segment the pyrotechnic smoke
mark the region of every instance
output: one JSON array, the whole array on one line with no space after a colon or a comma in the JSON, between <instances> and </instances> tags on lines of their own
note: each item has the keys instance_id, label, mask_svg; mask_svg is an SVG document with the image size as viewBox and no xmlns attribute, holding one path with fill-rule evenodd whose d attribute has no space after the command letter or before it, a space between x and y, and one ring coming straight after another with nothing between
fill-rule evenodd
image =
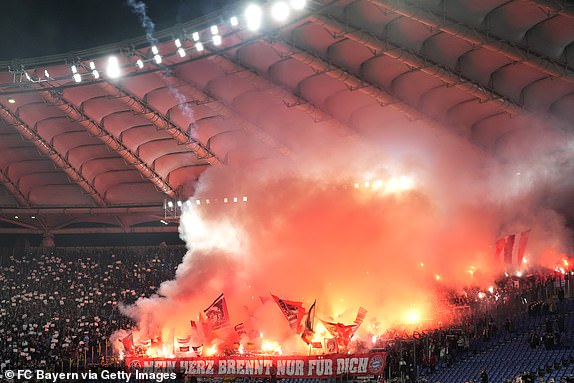
<instances>
[{"instance_id":1,"label":"pyrotechnic smoke","mask_svg":"<svg viewBox=\"0 0 574 383\"><path fill-rule=\"evenodd\" d=\"M536 265L545 251L563 252L568 245L563 219L548 201L553 192L570 190L572 185L561 179L561 172L573 166L566 160L572 144L558 131L537 128L526 129L499 146L496 158L478 149L462 138L430 129L410 133L407 126L396 126L371 137L370 144L331 137L323 131L320 136L301 140L297 160L278 158L244 167L229 166L212 168L203 174L193 200L199 199L202 203L186 209L181 217L180 232L189 249L173 281L162 283L158 296L141 300L123 311L139 321L139 330L146 336L167 329L183 335L190 333L189 323L222 292L226 295L232 324L245 322L251 342L261 336L278 341L286 351L304 350L304 344L291 331L286 320L270 297L270 292L286 299L302 301L306 309L317 298L317 318L346 323L352 322L360 305L370 311L359 333L366 337L394 326L436 326L438 320L448 323L449 311L444 299L445 290L475 285L485 289L506 269L494 256L494 242L501 235L532 229L528 253L529 266ZM232 328L218 334L219 341L234 337ZM519 148L527 142L528 150Z\"/></svg>"},{"instance_id":2,"label":"pyrotechnic smoke","mask_svg":"<svg viewBox=\"0 0 574 383\"><path fill-rule=\"evenodd\" d=\"M368 309L367 319L360 329L360 336L378 335L390 327L426 327L449 322L449 307L444 298L444 291L472 285L485 289L506 269L494 256L494 243L500 236L532 230L527 252L528 267L555 261L554 256L569 249L569 233L557 209L573 185L561 175L572 174L572 142L563 133L536 121L506 135L487 151L445 129L401 122L366 133L365 140L349 140L326 129L291 138L288 131L282 132L282 142L298 143L292 148L296 158L275 157L240 166L212 167L201 176L191 206L184 209L179 230L189 249L177 271L175 280L162 283L157 296L138 300L135 305L121 309L137 321L140 338L193 336L190 324L221 292L225 294L232 326L218 332L214 344L235 338L233 325L242 322L248 331L241 341L274 340L286 351L305 351L305 345L292 331L269 293L303 303L306 309L317 299L317 318L344 323L352 322L360 305ZM142 2L129 0L153 44L153 25ZM194 115L184 96L173 85L169 90L187 111L191 123ZM260 142L241 146L252 153L262 146ZM263 158L251 153L245 158Z\"/></svg>"},{"instance_id":3,"label":"pyrotechnic smoke","mask_svg":"<svg viewBox=\"0 0 574 383\"><path fill-rule=\"evenodd\" d=\"M146 38L150 46L156 46L160 42L154 37L155 29L155 24L147 12L146 4L141 1L133 0L128 0L127 3L131 7L133 12L139 17L142 28L144 29ZM178 108L189 121L194 121L194 114L192 108L188 103L189 101L185 95L181 93L177 87L173 85L170 81L166 81L169 93L176 99ZM169 68L165 67L161 74L164 78L171 76ZM190 135L193 134L190 130Z\"/></svg>"},{"instance_id":4,"label":"pyrotechnic smoke","mask_svg":"<svg viewBox=\"0 0 574 383\"><path fill-rule=\"evenodd\" d=\"M141 1L133 0L128 0L127 3L132 9L134 13L138 15L139 18L146 35L146 38L150 44L155 45L159 42L157 40L153 35L155 31L155 24L152 20L147 14L146 4Z\"/></svg>"}]
</instances>

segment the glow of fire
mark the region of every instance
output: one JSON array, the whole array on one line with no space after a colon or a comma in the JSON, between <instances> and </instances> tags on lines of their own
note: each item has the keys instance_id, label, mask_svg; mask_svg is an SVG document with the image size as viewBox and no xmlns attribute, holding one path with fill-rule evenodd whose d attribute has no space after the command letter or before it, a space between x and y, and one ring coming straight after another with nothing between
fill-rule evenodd
<instances>
[{"instance_id":1,"label":"glow of fire","mask_svg":"<svg viewBox=\"0 0 574 383\"><path fill-rule=\"evenodd\" d=\"M416 324L420 322L421 318L420 312L419 311L415 309L410 309L406 314L406 322L409 324Z\"/></svg>"},{"instance_id":2,"label":"glow of fire","mask_svg":"<svg viewBox=\"0 0 574 383\"><path fill-rule=\"evenodd\" d=\"M479 299L484 299L486 295L484 292L479 292L477 295Z\"/></svg>"},{"instance_id":3,"label":"glow of fire","mask_svg":"<svg viewBox=\"0 0 574 383\"><path fill-rule=\"evenodd\" d=\"M494 287L493 286L489 286L488 290L491 294L494 293Z\"/></svg>"},{"instance_id":4,"label":"glow of fire","mask_svg":"<svg viewBox=\"0 0 574 383\"><path fill-rule=\"evenodd\" d=\"M275 341L265 340L265 338L262 342L261 347L261 351L268 354L273 354L282 355L282 349L279 343Z\"/></svg>"},{"instance_id":5,"label":"glow of fire","mask_svg":"<svg viewBox=\"0 0 574 383\"><path fill-rule=\"evenodd\" d=\"M213 356L217 354L218 352L218 348L216 344L212 345L203 351L207 357L208 356Z\"/></svg>"}]
</instances>

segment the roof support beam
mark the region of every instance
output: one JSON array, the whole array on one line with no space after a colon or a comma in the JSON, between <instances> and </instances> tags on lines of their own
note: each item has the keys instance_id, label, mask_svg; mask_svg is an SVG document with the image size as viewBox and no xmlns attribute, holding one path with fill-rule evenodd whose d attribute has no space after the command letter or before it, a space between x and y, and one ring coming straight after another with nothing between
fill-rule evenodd
<instances>
[{"instance_id":1,"label":"roof support beam","mask_svg":"<svg viewBox=\"0 0 574 383\"><path fill-rule=\"evenodd\" d=\"M136 206L114 207L72 207L50 208L0 208L0 214L13 215L21 214L22 215L33 215L37 216L46 215L90 215L137 214L164 215L163 205L158 205L156 206Z\"/></svg>"},{"instance_id":2,"label":"roof support beam","mask_svg":"<svg viewBox=\"0 0 574 383\"><path fill-rule=\"evenodd\" d=\"M29 207L30 203L27 197L22 193L18 187L12 180L4 171L0 170L0 181L16 199L19 205L23 207Z\"/></svg>"},{"instance_id":3,"label":"roof support beam","mask_svg":"<svg viewBox=\"0 0 574 383\"><path fill-rule=\"evenodd\" d=\"M65 228L50 230L47 233L55 235L70 234L114 234L137 233L161 233L178 232L178 225L161 225L163 226L139 227L121 227L91 228ZM0 234L44 234L47 232L43 229L31 228L0 228Z\"/></svg>"},{"instance_id":4,"label":"roof support beam","mask_svg":"<svg viewBox=\"0 0 574 383\"><path fill-rule=\"evenodd\" d=\"M67 161L50 143L45 140L34 130L8 109L0 104L0 116L4 118L7 122L14 126L24 138L31 140L40 151L45 154L75 182L79 184L94 200L99 206L105 206L106 204L105 200L92 183L85 179L82 174Z\"/></svg>"},{"instance_id":5,"label":"roof support beam","mask_svg":"<svg viewBox=\"0 0 574 383\"><path fill-rule=\"evenodd\" d=\"M170 122L167 118L135 96L118 84L112 84L106 81L99 83L100 87L113 97L121 101L136 112L140 114L154 125L157 129L164 130L180 143L184 145L189 149L196 154L197 158L206 160L210 165L222 165L223 163L216 154L211 151L200 142L194 138L182 131L182 129Z\"/></svg>"},{"instance_id":6,"label":"roof support beam","mask_svg":"<svg viewBox=\"0 0 574 383\"><path fill-rule=\"evenodd\" d=\"M528 52L523 49L493 38L487 35L483 32L477 29L469 27L447 17L446 13L438 14L431 10L426 9L422 10L414 5L412 0L401 1L391 0L368 0L375 3L386 5L388 10L402 16L425 25L435 30L443 32L461 39L471 44L475 47L481 47L502 54L513 62L518 63L522 63L550 76L563 78L569 81L574 81L574 73L566 68L564 65L549 57L541 57ZM407 1L412 5L405 4Z\"/></svg>"},{"instance_id":7,"label":"roof support beam","mask_svg":"<svg viewBox=\"0 0 574 383\"><path fill-rule=\"evenodd\" d=\"M57 107L64 112L67 116L87 129L89 133L99 138L108 146L115 151L131 165L138 169L141 174L157 186L161 190L169 196L176 196L176 191L167 182L141 159L122 143L100 125L68 101L61 95L54 91L46 91L41 92L42 97L49 103Z\"/></svg>"}]
</instances>

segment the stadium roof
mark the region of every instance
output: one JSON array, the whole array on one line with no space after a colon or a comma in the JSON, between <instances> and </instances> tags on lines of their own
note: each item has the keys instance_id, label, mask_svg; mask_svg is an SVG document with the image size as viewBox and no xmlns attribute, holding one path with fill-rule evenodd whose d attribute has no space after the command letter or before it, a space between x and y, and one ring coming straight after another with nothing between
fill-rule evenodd
<instances>
[{"instance_id":1,"label":"stadium roof","mask_svg":"<svg viewBox=\"0 0 574 383\"><path fill-rule=\"evenodd\" d=\"M538 0L338 0L309 2L304 10L292 10L290 18L281 24L264 17L260 31L246 29L241 3L143 37L63 54L0 62L0 233L64 233L153 231L176 230L175 226L159 222L166 217L167 204L193 195L198 177L209 167L247 164L275 156L300 157L300 141L311 141L327 131L352 139L383 142L394 135L394 125L415 135L433 134L471 144L479 151L499 157L506 140L529 139L521 136L533 122L542 120L571 134L574 115L574 10L567 2ZM115 78L107 72L110 54L118 58L121 77ZM235 11L239 25L229 22ZM272 1L261 4L266 13ZM185 57L175 43L178 38Z\"/></svg>"}]
</instances>

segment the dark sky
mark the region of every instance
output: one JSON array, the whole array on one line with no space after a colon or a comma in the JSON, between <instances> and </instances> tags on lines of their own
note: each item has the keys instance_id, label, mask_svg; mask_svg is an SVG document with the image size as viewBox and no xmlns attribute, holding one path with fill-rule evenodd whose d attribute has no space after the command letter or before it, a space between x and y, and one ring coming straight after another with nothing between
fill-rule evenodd
<instances>
[{"instance_id":1,"label":"dark sky","mask_svg":"<svg viewBox=\"0 0 574 383\"><path fill-rule=\"evenodd\" d=\"M63 53L90 48L144 35L140 20L125 0L12 0L2 2L0 10L0 60L11 60L17 58L28 58ZM155 25L155 30L161 30L211 12L226 4L232 3L232 0L136 0L146 4L147 13Z\"/></svg>"}]
</instances>

